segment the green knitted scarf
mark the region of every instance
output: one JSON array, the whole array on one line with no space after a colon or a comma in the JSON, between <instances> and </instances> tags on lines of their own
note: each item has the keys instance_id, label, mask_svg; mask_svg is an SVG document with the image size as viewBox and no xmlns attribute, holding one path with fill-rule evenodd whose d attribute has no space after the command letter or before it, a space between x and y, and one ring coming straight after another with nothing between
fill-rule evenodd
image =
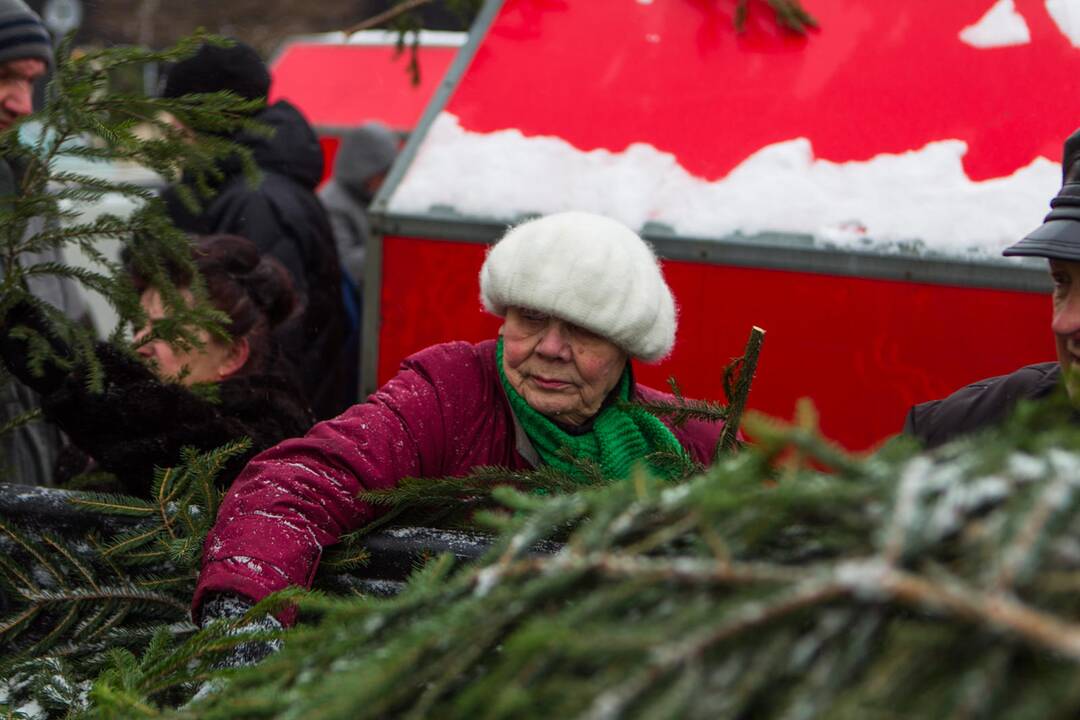
<instances>
[{"instance_id":1,"label":"green knitted scarf","mask_svg":"<svg viewBox=\"0 0 1080 720\"><path fill-rule=\"evenodd\" d=\"M604 407L596 417L590 431L582 434L570 434L536 410L510 385L503 367L503 342L500 336L497 346L496 359L499 376L514 413L545 464L556 468L579 480L583 480L584 472L580 465L559 452L565 448L574 459L591 461L600 467L604 477L612 480L627 479L636 464L643 464L656 476L670 478L675 472L670 463L653 464L649 454L660 452L685 455L685 452L671 431L658 419L642 408L624 404L629 399L631 382L629 367L624 372L615 390L615 402Z\"/></svg>"}]
</instances>

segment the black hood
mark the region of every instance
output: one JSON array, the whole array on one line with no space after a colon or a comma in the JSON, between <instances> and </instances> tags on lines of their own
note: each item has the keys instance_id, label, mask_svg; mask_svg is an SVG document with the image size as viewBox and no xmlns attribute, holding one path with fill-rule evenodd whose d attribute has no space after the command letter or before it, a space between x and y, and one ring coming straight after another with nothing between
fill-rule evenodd
<instances>
[{"instance_id":1,"label":"black hood","mask_svg":"<svg viewBox=\"0 0 1080 720\"><path fill-rule=\"evenodd\" d=\"M237 135L233 140L252 149L256 163L260 168L287 176L307 188L314 189L322 178L323 168L323 155L318 139L310 125L300 112L289 101L281 100L257 113L254 118L258 122L272 129L273 133L269 137L259 134L244 132ZM241 168L238 161L231 161L230 165L235 162L237 172Z\"/></svg>"}]
</instances>

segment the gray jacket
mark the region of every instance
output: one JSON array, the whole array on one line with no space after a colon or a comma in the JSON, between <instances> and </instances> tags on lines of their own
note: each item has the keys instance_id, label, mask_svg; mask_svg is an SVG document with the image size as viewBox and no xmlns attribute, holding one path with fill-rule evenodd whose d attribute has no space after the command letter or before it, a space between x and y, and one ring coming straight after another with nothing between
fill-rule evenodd
<instances>
[{"instance_id":1,"label":"gray jacket","mask_svg":"<svg viewBox=\"0 0 1080 720\"><path fill-rule=\"evenodd\" d=\"M335 159L333 177L319 192L319 197L328 213L342 266L351 276L358 288L362 288L365 250L371 231L367 210L372 199L369 185L373 178L388 172L397 154L398 137L387 127L380 122L369 122L345 132Z\"/></svg>"},{"instance_id":2,"label":"gray jacket","mask_svg":"<svg viewBox=\"0 0 1080 720\"><path fill-rule=\"evenodd\" d=\"M337 179L330 179L317 194L327 211L342 267L354 281L357 287L362 287L364 262L366 253L366 245L370 236L370 225L367 215L366 207L343 187Z\"/></svg>"},{"instance_id":3,"label":"gray jacket","mask_svg":"<svg viewBox=\"0 0 1080 720\"><path fill-rule=\"evenodd\" d=\"M54 466L63 441L60 431L39 418L0 434L0 481L31 485L51 485ZM36 275L29 279L29 289L36 296L60 309L72 320L82 320L87 314L87 308L80 291L72 281L51 275ZM40 400L36 393L5 373L0 382L0 428L23 415L40 408ZM0 198L13 196L16 188L15 175L7 161L0 160ZM33 265L43 262L63 262L62 254L58 249L36 253L25 253L17 260L24 265ZM35 218L27 225L26 237L42 232L46 225L44 218Z\"/></svg>"}]
</instances>

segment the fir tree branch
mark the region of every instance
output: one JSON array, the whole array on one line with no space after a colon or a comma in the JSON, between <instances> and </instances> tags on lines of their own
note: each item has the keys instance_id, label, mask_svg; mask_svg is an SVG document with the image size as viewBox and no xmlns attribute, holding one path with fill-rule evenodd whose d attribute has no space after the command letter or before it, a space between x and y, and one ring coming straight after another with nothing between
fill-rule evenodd
<instances>
[{"instance_id":1,"label":"fir tree branch","mask_svg":"<svg viewBox=\"0 0 1080 720\"><path fill-rule=\"evenodd\" d=\"M751 331L743 356L738 363L740 367L738 381L729 397L728 416L714 452L714 462L719 461L724 455L733 451L737 445L737 436L746 402L756 370L765 331L755 326Z\"/></svg>"},{"instance_id":2,"label":"fir tree branch","mask_svg":"<svg viewBox=\"0 0 1080 720\"><path fill-rule=\"evenodd\" d=\"M44 605L89 601L112 601L117 600L164 606L180 612L187 612L188 604L166 594L141 589L133 585L118 585L116 586L103 586L95 590L90 590L83 588L74 588L59 590L39 590L23 592L23 597L27 602Z\"/></svg>"},{"instance_id":3,"label":"fir tree branch","mask_svg":"<svg viewBox=\"0 0 1080 720\"><path fill-rule=\"evenodd\" d=\"M74 505L106 513L138 517L157 514L157 508L146 501L126 496L91 493L69 498L69 502Z\"/></svg>"},{"instance_id":4,"label":"fir tree branch","mask_svg":"<svg viewBox=\"0 0 1080 720\"><path fill-rule=\"evenodd\" d=\"M382 26L399 17L425 5L432 3L435 0L404 0L384 11L346 28L343 32L346 36L362 31Z\"/></svg>"}]
</instances>

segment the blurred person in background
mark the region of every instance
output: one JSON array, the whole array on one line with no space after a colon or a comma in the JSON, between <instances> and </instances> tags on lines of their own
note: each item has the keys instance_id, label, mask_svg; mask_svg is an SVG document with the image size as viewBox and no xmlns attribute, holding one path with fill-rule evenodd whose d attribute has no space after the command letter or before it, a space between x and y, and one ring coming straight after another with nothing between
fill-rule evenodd
<instances>
[{"instance_id":1,"label":"blurred person in background","mask_svg":"<svg viewBox=\"0 0 1080 720\"><path fill-rule=\"evenodd\" d=\"M359 352L361 333L364 261L371 232L368 210L376 194L381 187L398 152L398 137L388 128L380 122L370 122L345 132L335 158L333 176L319 192L319 197L328 212L346 284L346 311L350 318L353 331L346 343L352 365L359 368ZM359 395L358 381L348 389L354 398Z\"/></svg>"},{"instance_id":2,"label":"blurred person in background","mask_svg":"<svg viewBox=\"0 0 1080 720\"><path fill-rule=\"evenodd\" d=\"M241 131L228 138L250 150L261 174L256 184L249 183L239 156L230 156L217 162L221 176L201 211L193 214L181 200L177 188L168 188L163 195L175 225L188 232L202 235L222 233L236 234L251 239L261 252L277 258L289 272L300 299L300 313L277 330L278 339L300 387L318 418L323 419L337 415L356 400L354 391L358 368L346 345L354 327L346 313L341 267L326 212L314 192L323 172L322 150L313 129L294 106L282 99L254 113L253 119L270 129L270 135ZM229 91L244 99L266 101L271 81L268 69L255 50L241 42L225 47L205 44L196 54L166 70L163 96L173 98L188 94ZM198 196L193 178L185 175L181 181Z\"/></svg>"},{"instance_id":3,"label":"blurred person in background","mask_svg":"<svg viewBox=\"0 0 1080 720\"><path fill-rule=\"evenodd\" d=\"M362 289L365 248L371 232L368 210L376 194L382 185L398 151L398 139L391 129L378 122L370 122L345 132L335 158L333 176L318 193L319 198L327 209L342 266L358 288Z\"/></svg>"}]
</instances>

